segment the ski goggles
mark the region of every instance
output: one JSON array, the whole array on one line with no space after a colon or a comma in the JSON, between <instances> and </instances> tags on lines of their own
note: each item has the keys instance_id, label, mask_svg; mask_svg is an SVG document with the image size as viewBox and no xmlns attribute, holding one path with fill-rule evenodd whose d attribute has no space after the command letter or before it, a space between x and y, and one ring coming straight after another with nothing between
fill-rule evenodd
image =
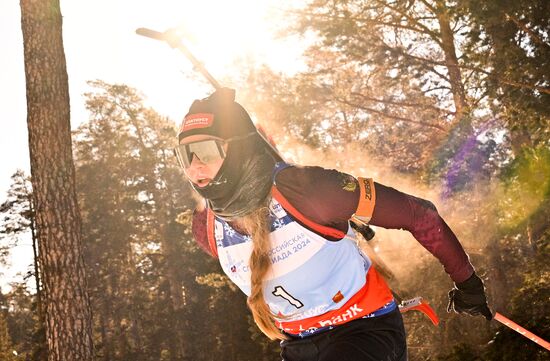
<instances>
[{"instance_id":1,"label":"ski goggles","mask_svg":"<svg viewBox=\"0 0 550 361\"><path fill-rule=\"evenodd\" d=\"M184 168L189 168L195 155L202 163L208 164L225 159L226 155L224 148L226 142L222 140L211 139L185 144L181 144L174 148L174 153L180 166Z\"/></svg>"},{"instance_id":2,"label":"ski goggles","mask_svg":"<svg viewBox=\"0 0 550 361\"><path fill-rule=\"evenodd\" d=\"M174 154L177 159L180 166L185 169L190 167L192 161L195 156L203 163L208 164L225 159L226 155L225 149L225 145L230 142L244 139L257 134L257 132L251 132L244 135L232 137L226 140L216 139L210 139L178 145L174 150Z\"/></svg>"}]
</instances>

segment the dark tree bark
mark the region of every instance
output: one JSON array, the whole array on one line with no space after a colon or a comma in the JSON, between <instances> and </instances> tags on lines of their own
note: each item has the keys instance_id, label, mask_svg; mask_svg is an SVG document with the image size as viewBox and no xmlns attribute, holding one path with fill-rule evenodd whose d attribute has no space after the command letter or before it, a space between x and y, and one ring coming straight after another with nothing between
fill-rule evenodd
<instances>
[{"instance_id":1,"label":"dark tree bark","mask_svg":"<svg viewBox=\"0 0 550 361\"><path fill-rule=\"evenodd\" d=\"M43 285L43 298L45 307L46 331L50 361L93 361L92 329L90 304L85 285L85 270L81 252L81 219L76 198L74 170L71 145L68 81L62 38L62 19L58 0L21 0L21 19L24 43L24 52L27 104L27 116L33 192L36 215L36 234L39 241L39 262Z\"/></svg>"},{"instance_id":2,"label":"dark tree bark","mask_svg":"<svg viewBox=\"0 0 550 361\"><path fill-rule=\"evenodd\" d=\"M440 4L436 14L440 26L441 40L441 46L445 56L445 63L448 70L450 84L456 111L455 119L460 121L464 112L466 111L467 105L466 95L462 79L461 70L458 63L454 41L454 35L450 25L449 16L445 8L444 4Z\"/></svg>"}]
</instances>

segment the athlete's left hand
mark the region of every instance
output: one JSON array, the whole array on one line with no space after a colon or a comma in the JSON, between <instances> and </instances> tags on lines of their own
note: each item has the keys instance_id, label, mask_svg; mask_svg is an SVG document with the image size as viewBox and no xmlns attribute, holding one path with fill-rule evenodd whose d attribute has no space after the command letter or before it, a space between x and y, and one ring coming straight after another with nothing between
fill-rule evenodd
<instances>
[{"instance_id":1,"label":"athlete's left hand","mask_svg":"<svg viewBox=\"0 0 550 361\"><path fill-rule=\"evenodd\" d=\"M460 283L455 283L455 287L449 292L449 302L447 312L466 313L473 316L479 315L483 315L487 320L491 320L493 317L492 313L488 306L483 282L474 272L470 278Z\"/></svg>"}]
</instances>

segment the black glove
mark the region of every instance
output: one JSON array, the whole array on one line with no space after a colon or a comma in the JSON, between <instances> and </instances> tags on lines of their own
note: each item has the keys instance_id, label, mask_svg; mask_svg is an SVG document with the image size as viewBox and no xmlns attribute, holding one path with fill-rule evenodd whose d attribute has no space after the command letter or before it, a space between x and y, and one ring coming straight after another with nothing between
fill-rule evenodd
<instances>
[{"instance_id":1,"label":"black glove","mask_svg":"<svg viewBox=\"0 0 550 361\"><path fill-rule=\"evenodd\" d=\"M492 313L487 304L483 281L473 272L473 275L465 281L459 283L455 283L455 287L449 292L449 302L447 312L466 313L470 315L475 316L480 314L484 316L487 320L491 320L493 317Z\"/></svg>"}]
</instances>

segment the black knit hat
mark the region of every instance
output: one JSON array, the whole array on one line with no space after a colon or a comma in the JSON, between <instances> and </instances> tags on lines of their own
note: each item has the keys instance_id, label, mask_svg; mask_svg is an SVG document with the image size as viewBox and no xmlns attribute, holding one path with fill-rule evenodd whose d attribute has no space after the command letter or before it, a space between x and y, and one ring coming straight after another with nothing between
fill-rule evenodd
<instances>
[{"instance_id":1,"label":"black knit hat","mask_svg":"<svg viewBox=\"0 0 550 361\"><path fill-rule=\"evenodd\" d=\"M180 141L185 137L198 134L212 135L224 139L228 139L237 136L241 136L257 131L249 115L241 105L235 102L235 90L227 88L222 88L217 90L208 97L200 100L195 100L191 106L180 127L178 135L178 141Z\"/></svg>"}]
</instances>

